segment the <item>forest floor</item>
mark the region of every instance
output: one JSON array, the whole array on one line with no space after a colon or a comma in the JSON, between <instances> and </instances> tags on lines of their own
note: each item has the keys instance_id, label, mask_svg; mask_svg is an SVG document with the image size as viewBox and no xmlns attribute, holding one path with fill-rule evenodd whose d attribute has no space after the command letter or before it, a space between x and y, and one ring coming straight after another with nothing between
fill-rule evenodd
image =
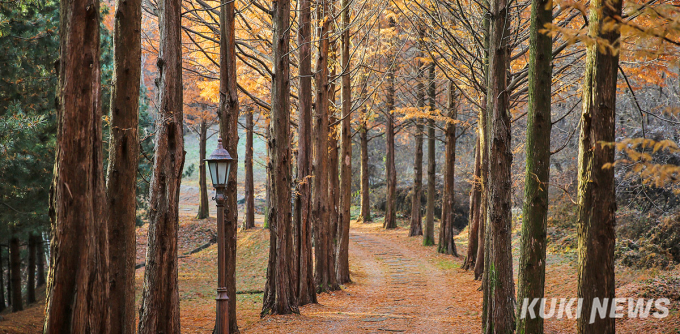
<instances>
[{"instance_id":1,"label":"forest floor","mask_svg":"<svg viewBox=\"0 0 680 334\"><path fill-rule=\"evenodd\" d=\"M268 230L262 229L263 216L256 215L256 229L238 232L236 281L238 325L243 333L480 333L482 292L478 290L482 283L474 280L471 272L461 270L462 256L458 258L437 253L435 246L423 247L421 237L409 238L405 220L400 221L400 227L393 230L382 229L380 220L369 224L352 222L350 236L350 268L352 283L343 286L342 290L318 295L318 304L302 306L298 315L260 317L269 243ZM214 243L216 228L214 219L196 220L193 191L183 191L180 219L179 274L181 325L183 333L210 333L214 327L217 247ZM546 298L570 298L576 296L576 269L574 253L549 254L547 260ZM633 270L617 266L617 297L639 297L662 284L659 278L680 276L680 271ZM672 304L670 316L664 319L617 319L617 333L680 333L680 314L677 299ZM0 316L0 333L39 333L42 328L44 301L41 297L40 302L27 306L25 311L14 313L3 312ZM575 333L575 321L567 319L547 319L546 333ZM144 263L148 224L137 230L137 266ZM140 304L144 270L142 266L136 270L137 305ZM459 254L464 255L467 244L467 229L456 238ZM517 254L519 239L516 235L513 239L513 254Z\"/></svg>"}]
</instances>

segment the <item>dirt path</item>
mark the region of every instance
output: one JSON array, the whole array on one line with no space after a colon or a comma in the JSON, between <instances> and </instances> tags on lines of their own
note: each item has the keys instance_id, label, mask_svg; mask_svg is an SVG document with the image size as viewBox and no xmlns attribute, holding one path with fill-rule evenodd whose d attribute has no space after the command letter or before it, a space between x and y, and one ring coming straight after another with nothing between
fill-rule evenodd
<instances>
[{"instance_id":1,"label":"dirt path","mask_svg":"<svg viewBox=\"0 0 680 334\"><path fill-rule=\"evenodd\" d=\"M350 236L350 261L353 282L345 290L319 295L319 304L301 307L301 315L267 317L247 328L243 328L242 333L449 333L453 332L464 333L479 332L479 314L481 295L477 290L479 283L474 281L471 274L458 269L461 260L438 254L433 247L420 246L421 238L407 238L405 230L386 231L373 224L353 226Z\"/></svg>"}]
</instances>

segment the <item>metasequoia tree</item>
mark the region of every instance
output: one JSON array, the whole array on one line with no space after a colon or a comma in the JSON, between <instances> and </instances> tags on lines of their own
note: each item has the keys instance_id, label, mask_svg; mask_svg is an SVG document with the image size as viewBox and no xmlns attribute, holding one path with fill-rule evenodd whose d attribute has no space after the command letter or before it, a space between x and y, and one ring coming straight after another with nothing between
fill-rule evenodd
<instances>
[{"instance_id":1,"label":"metasequoia tree","mask_svg":"<svg viewBox=\"0 0 680 334\"><path fill-rule=\"evenodd\" d=\"M481 188L479 182L481 175L481 163L479 137L475 141L475 153L473 178L470 191L470 197L468 227L468 245L467 254L461 268L465 270L469 270L474 268L476 264L479 244L479 238L478 238L480 223L480 219L477 208L481 197Z\"/></svg>"},{"instance_id":2,"label":"metasequoia tree","mask_svg":"<svg viewBox=\"0 0 680 334\"><path fill-rule=\"evenodd\" d=\"M342 9L341 18L342 29L341 38L341 134L340 170L339 213L337 227L337 237L338 241L336 259L336 275L337 283L342 284L350 282L349 263L348 255L350 222L351 196L352 174L352 154L351 129L350 125L351 119L351 101L350 54L350 0L342 0L341 5Z\"/></svg>"},{"instance_id":3,"label":"metasequoia tree","mask_svg":"<svg viewBox=\"0 0 680 334\"><path fill-rule=\"evenodd\" d=\"M335 272L336 262L338 225L340 192L339 191L339 167L338 122L335 111L336 79L336 57L337 41L332 39L329 52L329 64L331 68L329 75L328 93L329 129L328 152L328 194L329 206L328 237L329 243L328 254L329 286L333 290L339 289ZM335 8L331 2L331 17L335 17ZM334 35L333 24L328 36Z\"/></svg>"},{"instance_id":4,"label":"metasequoia tree","mask_svg":"<svg viewBox=\"0 0 680 334\"><path fill-rule=\"evenodd\" d=\"M49 215L52 223L50 270L43 333L109 333L109 322L107 212L102 156L100 54L100 9L98 1L62 0L60 30L61 41L58 66L59 80L56 105L58 126L55 164L53 181L51 186Z\"/></svg>"},{"instance_id":5,"label":"metasequoia tree","mask_svg":"<svg viewBox=\"0 0 680 334\"><path fill-rule=\"evenodd\" d=\"M264 292L262 314L283 314L298 313L297 291L295 266L293 255L293 236L291 216L290 166L291 162L290 141L290 64L289 60L290 20L290 2L286 0L273 1L273 50L274 74L272 78L272 85L270 133L268 144L271 156L269 162L270 166L268 176L271 187L271 205L268 212L270 229L270 246L267 279ZM324 192L327 193L327 188L323 187Z\"/></svg>"},{"instance_id":6,"label":"metasequoia tree","mask_svg":"<svg viewBox=\"0 0 680 334\"><path fill-rule=\"evenodd\" d=\"M154 162L150 187L148 245L147 249L142 302L139 319L139 333L180 333L179 318L178 264L177 253L179 198L181 179L184 163L182 61L181 48L181 3L177 0L164 0L159 2L159 11L158 18L160 34L159 56L157 62L159 77L157 83L159 115L156 125Z\"/></svg>"},{"instance_id":7,"label":"metasequoia tree","mask_svg":"<svg viewBox=\"0 0 680 334\"><path fill-rule=\"evenodd\" d=\"M414 138L415 136L415 146L414 177L412 193L412 198L411 219L409 232L409 236L416 236L423 235L422 226L422 215L421 208L422 186L423 132L423 124L421 119L415 119L414 122L416 124ZM424 110L425 96L425 89L423 79L424 67L421 59L425 56L423 51L424 35L425 32L423 27L418 27L419 43L419 48L416 60L417 73L416 74L416 94L417 106L420 110Z\"/></svg>"},{"instance_id":8,"label":"metasequoia tree","mask_svg":"<svg viewBox=\"0 0 680 334\"><path fill-rule=\"evenodd\" d=\"M136 237L135 233L136 213L136 180L138 164L138 123L141 65L141 21L142 15L141 0L122 1L117 0L114 18L113 47L113 83L111 93L109 160L107 175L107 199L109 211L110 298L108 302L111 310L111 333L135 333L135 285Z\"/></svg>"},{"instance_id":9,"label":"metasequoia tree","mask_svg":"<svg viewBox=\"0 0 680 334\"><path fill-rule=\"evenodd\" d=\"M317 59L316 82L316 98L313 134L314 140L313 186L312 195L313 199L312 216L314 229L315 251L315 283L318 291L325 291L335 289L330 286L331 280L330 276L334 274L334 268L330 267L329 258L329 252L333 251L330 238L330 216L328 184L328 132L329 127L328 114L329 105L328 82L329 71L328 61L331 15L330 0L322 0L317 5L317 18L319 22L317 37L319 35L319 49Z\"/></svg>"},{"instance_id":10,"label":"metasequoia tree","mask_svg":"<svg viewBox=\"0 0 680 334\"><path fill-rule=\"evenodd\" d=\"M297 162L298 186L295 207L295 241L297 265L298 293L298 305L305 305L311 303L316 303L316 291L314 281L312 250L311 186L312 180L311 174L312 116L311 29L311 0L300 0L300 13L298 29L298 62L299 82L298 93L299 97L298 124L298 158Z\"/></svg>"},{"instance_id":11,"label":"metasequoia tree","mask_svg":"<svg viewBox=\"0 0 680 334\"><path fill-rule=\"evenodd\" d=\"M617 71L619 58L619 41L620 33L618 25L614 24L622 11L622 0L609 1L595 0L590 5L588 37L596 41L587 46L586 66L583 84L581 126L579 142L578 203L578 297L583 299L582 317L577 320L577 333L615 333L615 318L607 316L603 317L596 316L592 324L590 317L595 298L612 300L615 296L614 250L615 244L616 203L613 168L604 168L604 165L613 163L615 150L613 146L607 144L615 141L615 118Z\"/></svg>"},{"instance_id":12,"label":"metasequoia tree","mask_svg":"<svg viewBox=\"0 0 680 334\"><path fill-rule=\"evenodd\" d=\"M387 151L386 158L386 176L387 180L386 201L386 209L383 227L387 229L396 228L396 186L397 180L395 162L395 125L393 112L395 104L395 78L396 38L393 37L389 46L390 49L388 59L390 63L387 69L387 80L385 109L386 127L385 127ZM395 16L391 15L388 18L388 27L391 33L394 33L396 26Z\"/></svg>"},{"instance_id":13,"label":"metasequoia tree","mask_svg":"<svg viewBox=\"0 0 680 334\"><path fill-rule=\"evenodd\" d=\"M453 224L455 219L455 171L456 149L456 124L457 114L456 95L455 86L451 80L448 84L447 109L447 115L445 133L445 150L444 187L442 199L442 214L441 218L438 248L438 252L451 255L458 256L454 238L455 237Z\"/></svg>"},{"instance_id":14,"label":"metasequoia tree","mask_svg":"<svg viewBox=\"0 0 680 334\"><path fill-rule=\"evenodd\" d=\"M426 213L426 219L423 236L423 245L428 246L435 244L434 237L434 206L436 187L436 168L436 158L435 145L436 141L435 134L435 122L433 117L430 117L427 124L428 130L428 187ZM430 113L434 115L436 107L435 65L433 61L428 68L429 76L429 83L428 92Z\"/></svg>"},{"instance_id":15,"label":"metasequoia tree","mask_svg":"<svg viewBox=\"0 0 680 334\"><path fill-rule=\"evenodd\" d=\"M533 0L531 7L531 17L529 61L528 106L526 144L526 166L522 228L520 252L520 262L518 270L518 299L520 303L517 309L517 333L543 333L543 317L521 317L522 302L544 298L547 223L548 205L548 194L550 159L551 114L552 48L552 37L540 31L552 22L552 0Z\"/></svg>"},{"instance_id":16,"label":"metasequoia tree","mask_svg":"<svg viewBox=\"0 0 680 334\"><path fill-rule=\"evenodd\" d=\"M486 309L483 313L483 327L486 333L514 333L514 307L515 299L512 262L511 227L511 166L512 162L509 99L507 75L510 60L509 25L509 8L506 0L491 0L489 4L490 14L490 23L488 83L488 100L491 125L490 132L489 176L488 203L489 207L487 249L489 267L485 276L484 298L486 299Z\"/></svg>"},{"instance_id":17,"label":"metasequoia tree","mask_svg":"<svg viewBox=\"0 0 680 334\"><path fill-rule=\"evenodd\" d=\"M238 161L238 129L239 107L237 88L235 45L236 41L235 30L235 1L222 0L220 10L220 94L219 106L220 136L225 148L230 154L234 160ZM235 278L238 212L237 195L237 175L238 169L235 165L231 167L228 179L225 195L225 220L224 233L226 252L226 284L228 296L232 296L229 300L229 327L231 333L238 333L236 314L236 293ZM287 211L289 216L291 211Z\"/></svg>"}]
</instances>

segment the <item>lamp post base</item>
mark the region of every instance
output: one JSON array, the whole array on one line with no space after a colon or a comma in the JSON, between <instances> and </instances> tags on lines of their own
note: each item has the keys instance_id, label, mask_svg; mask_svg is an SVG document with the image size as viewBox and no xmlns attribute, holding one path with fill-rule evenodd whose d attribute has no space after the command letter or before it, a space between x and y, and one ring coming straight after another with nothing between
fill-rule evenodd
<instances>
[{"instance_id":1,"label":"lamp post base","mask_svg":"<svg viewBox=\"0 0 680 334\"><path fill-rule=\"evenodd\" d=\"M216 301L217 305L216 328L216 334L229 334L229 319L228 304L229 300L226 287L221 287L217 289L217 296Z\"/></svg>"}]
</instances>

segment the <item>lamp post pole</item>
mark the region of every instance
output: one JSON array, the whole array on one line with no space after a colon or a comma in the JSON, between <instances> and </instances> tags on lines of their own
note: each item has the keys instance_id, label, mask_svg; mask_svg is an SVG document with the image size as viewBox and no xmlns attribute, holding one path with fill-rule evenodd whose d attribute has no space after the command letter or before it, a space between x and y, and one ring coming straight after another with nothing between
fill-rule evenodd
<instances>
[{"instance_id":1,"label":"lamp post pole","mask_svg":"<svg viewBox=\"0 0 680 334\"><path fill-rule=\"evenodd\" d=\"M225 186L218 186L216 189L217 223L218 259L218 282L216 302L216 334L229 334L229 313L228 309L229 299L226 284L226 256L225 229L226 225L225 218Z\"/></svg>"}]
</instances>

